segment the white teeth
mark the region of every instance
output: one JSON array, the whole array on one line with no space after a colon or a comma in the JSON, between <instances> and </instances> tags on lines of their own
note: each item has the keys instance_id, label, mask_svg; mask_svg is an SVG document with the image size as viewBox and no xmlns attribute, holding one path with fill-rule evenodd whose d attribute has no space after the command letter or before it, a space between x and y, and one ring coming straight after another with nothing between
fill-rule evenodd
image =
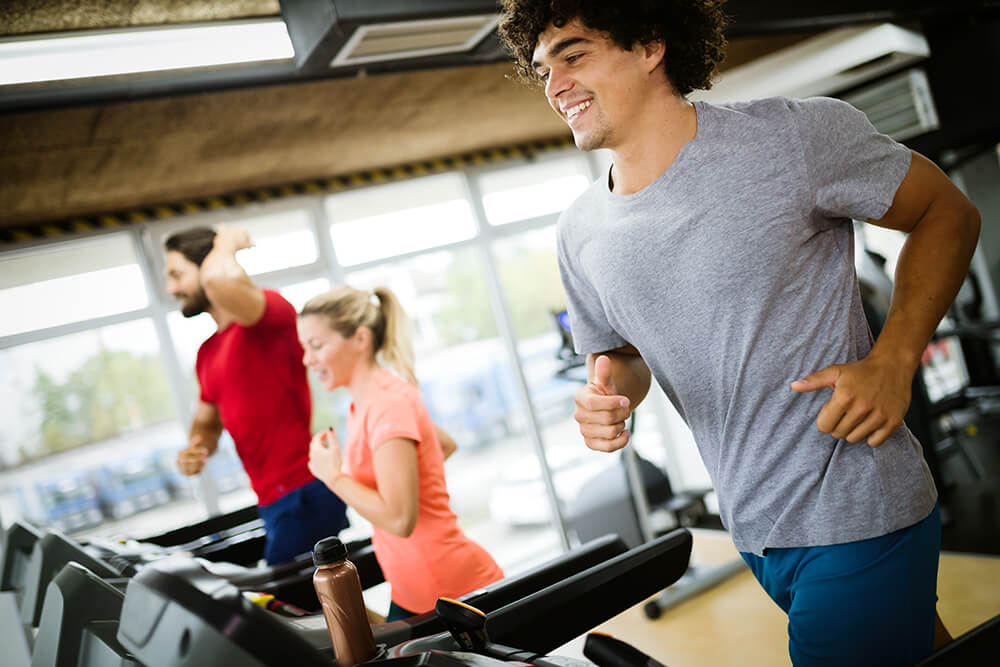
<instances>
[{"instance_id":1,"label":"white teeth","mask_svg":"<svg viewBox=\"0 0 1000 667\"><path fill-rule=\"evenodd\" d=\"M571 107L565 111L567 117L571 119L577 115L580 112L590 106L591 102L588 100L572 107Z\"/></svg>"}]
</instances>

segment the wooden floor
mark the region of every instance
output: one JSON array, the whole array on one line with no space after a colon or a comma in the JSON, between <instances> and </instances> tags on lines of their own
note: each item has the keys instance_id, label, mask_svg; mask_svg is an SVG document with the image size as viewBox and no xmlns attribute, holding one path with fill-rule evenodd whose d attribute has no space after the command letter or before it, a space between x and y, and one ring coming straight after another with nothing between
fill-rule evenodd
<instances>
[{"instance_id":1,"label":"wooden floor","mask_svg":"<svg viewBox=\"0 0 1000 667\"><path fill-rule=\"evenodd\" d=\"M667 611L656 621L648 620L639 605L608 621L597 629L629 642L669 667L762 666L790 665L787 650L786 616L766 595L747 569L715 587ZM1000 557L944 553L941 558L938 583L938 613L954 637L1000 613ZM692 529L694 540L692 563L710 565L738 557L727 533ZM571 657L582 657L583 637L552 653Z\"/></svg>"}]
</instances>

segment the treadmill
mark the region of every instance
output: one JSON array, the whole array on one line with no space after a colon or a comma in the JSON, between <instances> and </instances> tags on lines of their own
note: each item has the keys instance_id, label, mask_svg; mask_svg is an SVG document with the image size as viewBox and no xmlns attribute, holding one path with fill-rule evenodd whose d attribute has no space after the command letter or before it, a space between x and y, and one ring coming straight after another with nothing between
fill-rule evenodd
<instances>
[{"instance_id":1,"label":"treadmill","mask_svg":"<svg viewBox=\"0 0 1000 667\"><path fill-rule=\"evenodd\" d=\"M142 664L118 639L119 618L126 619L133 613L132 609L121 610L126 597L122 591L80 565L70 562L55 578L48 588L32 663L36 667L74 666L103 667ZM149 564L136 576L164 583L168 590L180 585L182 600L190 586L185 582L194 581L205 591L223 587L252 608L251 614L261 614L295 636L297 642L307 644L314 654L332 654L329 637L322 614L282 616L258 607L247 600L240 587L208 570L204 563L188 558L176 557ZM460 600L478 605L485 609L495 609L625 552L626 546L617 536L609 535L592 541L522 574L505 579L463 596ZM379 642L386 645L444 631L447 626L431 611L411 618L375 626Z\"/></svg>"},{"instance_id":2,"label":"treadmill","mask_svg":"<svg viewBox=\"0 0 1000 667\"><path fill-rule=\"evenodd\" d=\"M476 611L468 628L454 615L437 610L436 625L447 629L401 641L400 622L373 626L380 653L370 664L384 663L406 667L430 664L445 667L468 665L490 666L513 660L545 667L568 662L546 654L676 581L687 568L693 538L686 529L679 529L644 545L606 559L573 574L551 579L546 586L504 595L504 604L489 611ZM224 664L251 667L274 667L291 664L312 667L336 665L328 639L325 647L317 645L310 630L301 628L301 619L285 618L252 604L230 583L213 575L189 559L166 559L147 566L129 582L116 638L136 661L148 667L187 667ZM475 604L462 600L471 607L486 606L481 597Z\"/></svg>"}]
</instances>

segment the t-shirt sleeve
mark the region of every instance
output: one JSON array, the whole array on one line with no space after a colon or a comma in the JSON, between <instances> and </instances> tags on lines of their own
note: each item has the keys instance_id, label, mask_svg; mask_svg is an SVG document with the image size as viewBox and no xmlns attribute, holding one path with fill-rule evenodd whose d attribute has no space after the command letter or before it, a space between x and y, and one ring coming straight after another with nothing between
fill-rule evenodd
<instances>
[{"instance_id":1,"label":"t-shirt sleeve","mask_svg":"<svg viewBox=\"0 0 1000 667\"><path fill-rule=\"evenodd\" d=\"M406 396L402 395L383 393L369 410L367 415L366 432L368 436L367 446L373 451L389 440L397 438L406 438L419 443L421 439L419 431L417 415L412 405Z\"/></svg>"},{"instance_id":2,"label":"t-shirt sleeve","mask_svg":"<svg viewBox=\"0 0 1000 667\"><path fill-rule=\"evenodd\" d=\"M210 395L206 387L206 383L203 377L203 372L205 361L203 357L203 348L199 348L196 358L195 367L195 372L199 385L199 397L200 401L213 404L217 402L214 396Z\"/></svg>"},{"instance_id":3,"label":"t-shirt sleeve","mask_svg":"<svg viewBox=\"0 0 1000 667\"><path fill-rule=\"evenodd\" d=\"M272 328L295 327L297 315L294 307L276 291L265 289L264 293L266 302L264 313L259 321L250 328Z\"/></svg>"},{"instance_id":4,"label":"t-shirt sleeve","mask_svg":"<svg viewBox=\"0 0 1000 667\"><path fill-rule=\"evenodd\" d=\"M789 108L801 139L807 173L816 211L827 217L861 220L877 220L884 216L891 205L896 192L910 166L911 154L909 149L877 131L865 114L841 100L820 97L801 100L789 100Z\"/></svg>"},{"instance_id":5,"label":"t-shirt sleeve","mask_svg":"<svg viewBox=\"0 0 1000 667\"><path fill-rule=\"evenodd\" d=\"M578 354L598 353L621 347L627 343L614 329L609 322L600 299L592 284L583 276L578 257L568 251L564 225L561 221L557 229L557 251L559 272L566 297L571 331L575 349Z\"/></svg>"}]
</instances>

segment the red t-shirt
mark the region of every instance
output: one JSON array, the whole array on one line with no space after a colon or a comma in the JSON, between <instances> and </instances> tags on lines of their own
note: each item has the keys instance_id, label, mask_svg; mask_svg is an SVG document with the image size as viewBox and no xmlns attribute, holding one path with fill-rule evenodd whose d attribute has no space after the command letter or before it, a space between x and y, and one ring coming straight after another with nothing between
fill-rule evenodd
<instances>
[{"instance_id":1,"label":"red t-shirt","mask_svg":"<svg viewBox=\"0 0 1000 667\"><path fill-rule=\"evenodd\" d=\"M418 516L415 529L407 539L397 536L373 526L373 544L376 556L385 577L392 587L391 600L408 611L419 613L433 609L438 596L455 598L503 578L503 572L487 552L463 533L450 506L445 480L442 451L432 422L415 387L383 368L376 373L366 394L359 404L352 404L349 411L345 469L354 479L372 489L378 489L372 453L384 443L395 438L406 438L416 442L419 487Z\"/></svg>"},{"instance_id":2,"label":"red t-shirt","mask_svg":"<svg viewBox=\"0 0 1000 667\"><path fill-rule=\"evenodd\" d=\"M261 320L252 326L245 327L235 323L209 337L200 347L196 363L196 372L201 388L201 400L218 407L223 425L232 437L260 504L265 505L314 480L307 467L310 432L311 404L303 353L296 331L296 313L294 307L276 292L265 289L266 307Z\"/></svg>"}]
</instances>

